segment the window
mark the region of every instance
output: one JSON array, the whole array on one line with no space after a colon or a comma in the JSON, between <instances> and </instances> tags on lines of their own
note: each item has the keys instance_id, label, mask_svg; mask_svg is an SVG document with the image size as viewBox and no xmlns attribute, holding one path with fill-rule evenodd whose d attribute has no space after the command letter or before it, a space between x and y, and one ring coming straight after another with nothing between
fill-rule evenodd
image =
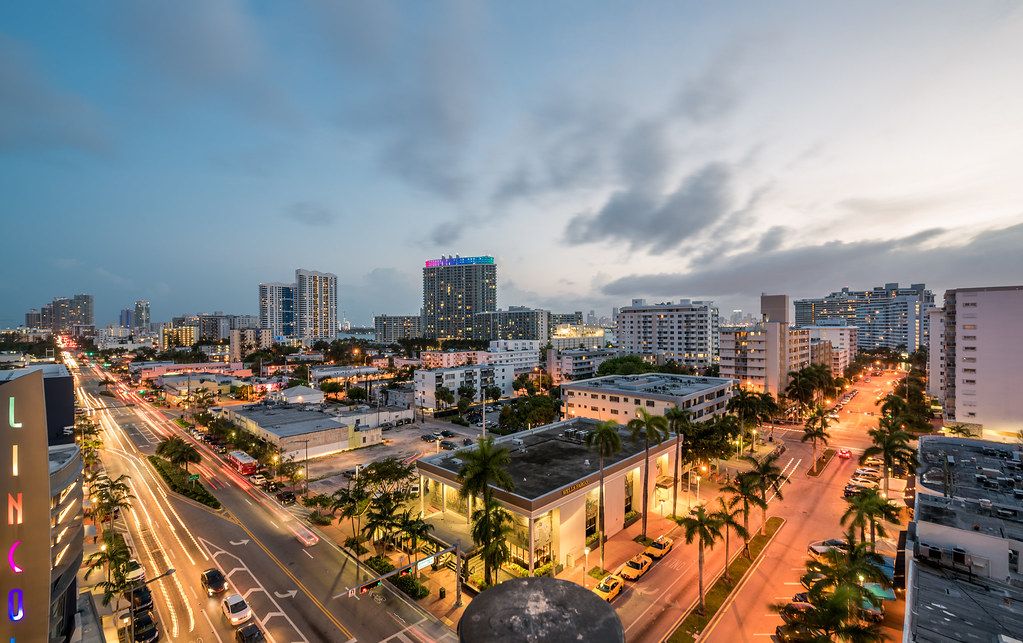
<instances>
[{"instance_id":1,"label":"window","mask_svg":"<svg viewBox=\"0 0 1023 643\"><path fill-rule=\"evenodd\" d=\"M633 472L630 471L626 473L624 484L625 484L625 499L624 512L627 514L633 510L633 489L634 485L633 476Z\"/></svg>"},{"instance_id":2,"label":"window","mask_svg":"<svg viewBox=\"0 0 1023 643\"><path fill-rule=\"evenodd\" d=\"M593 411L598 411L598 407L594 406L592 406L589 408Z\"/></svg>"},{"instance_id":3,"label":"window","mask_svg":"<svg viewBox=\"0 0 1023 643\"><path fill-rule=\"evenodd\" d=\"M964 329L962 330L976 330L977 327L976 324L963 324L962 328Z\"/></svg>"},{"instance_id":4,"label":"window","mask_svg":"<svg viewBox=\"0 0 1023 643\"><path fill-rule=\"evenodd\" d=\"M615 409L611 409L610 413L613 415L617 415L619 414L619 410Z\"/></svg>"},{"instance_id":5,"label":"window","mask_svg":"<svg viewBox=\"0 0 1023 643\"><path fill-rule=\"evenodd\" d=\"M609 398L608 398L610 402L618 402L620 401L618 396L609 396Z\"/></svg>"},{"instance_id":6,"label":"window","mask_svg":"<svg viewBox=\"0 0 1023 643\"><path fill-rule=\"evenodd\" d=\"M587 494L586 499L586 514L585 535L587 538L597 533L598 513L598 500L595 494Z\"/></svg>"},{"instance_id":7,"label":"window","mask_svg":"<svg viewBox=\"0 0 1023 643\"><path fill-rule=\"evenodd\" d=\"M647 401L646 402L646 406L652 408L655 406L654 402L649 400Z\"/></svg>"}]
</instances>

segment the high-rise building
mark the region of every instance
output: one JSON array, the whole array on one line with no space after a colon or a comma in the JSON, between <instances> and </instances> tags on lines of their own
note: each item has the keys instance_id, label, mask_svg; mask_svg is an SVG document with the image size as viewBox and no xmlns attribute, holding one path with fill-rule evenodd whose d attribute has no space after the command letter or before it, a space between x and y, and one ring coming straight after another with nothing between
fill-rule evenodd
<instances>
[{"instance_id":1,"label":"high-rise building","mask_svg":"<svg viewBox=\"0 0 1023 643\"><path fill-rule=\"evenodd\" d=\"M695 301L684 299L676 303L669 302L647 305L645 300L638 299L630 306L620 308L615 323L615 332L620 350L624 353L652 356L660 363L671 361L695 367L708 367L717 362L719 315L718 308L710 301Z\"/></svg>"},{"instance_id":2,"label":"high-rise building","mask_svg":"<svg viewBox=\"0 0 1023 643\"><path fill-rule=\"evenodd\" d=\"M546 342L550 334L551 328L550 322L551 313L546 310L515 306L511 306L506 310L499 310L476 313L473 331L474 339L483 340L541 340Z\"/></svg>"},{"instance_id":3,"label":"high-rise building","mask_svg":"<svg viewBox=\"0 0 1023 643\"><path fill-rule=\"evenodd\" d=\"M198 333L197 340L201 342L216 342L229 339L231 327L229 317L220 312L211 314L205 313L198 315Z\"/></svg>"},{"instance_id":4,"label":"high-rise building","mask_svg":"<svg viewBox=\"0 0 1023 643\"><path fill-rule=\"evenodd\" d=\"M577 311L569 313L551 313L551 327L554 328L561 325L567 325L580 326L584 325L584 319L582 311ZM618 314L619 308L613 309L613 315L616 320Z\"/></svg>"},{"instance_id":5,"label":"high-rise building","mask_svg":"<svg viewBox=\"0 0 1023 643\"><path fill-rule=\"evenodd\" d=\"M834 377L844 376L846 370L852 362L858 351L858 329L854 326L845 325L844 320L839 323L835 323L823 325L805 326L799 327L809 331L811 342L820 341L830 342L831 348L831 358L830 371Z\"/></svg>"},{"instance_id":6,"label":"high-rise building","mask_svg":"<svg viewBox=\"0 0 1023 643\"><path fill-rule=\"evenodd\" d=\"M303 269L297 269L295 275L295 302L297 334L302 339L332 339L338 334L338 310L337 275Z\"/></svg>"},{"instance_id":7,"label":"high-rise building","mask_svg":"<svg viewBox=\"0 0 1023 643\"><path fill-rule=\"evenodd\" d=\"M295 321L295 284L288 284L277 282L259 283L259 327L269 329L275 337L294 337L297 331Z\"/></svg>"},{"instance_id":8,"label":"high-rise building","mask_svg":"<svg viewBox=\"0 0 1023 643\"><path fill-rule=\"evenodd\" d=\"M945 422L979 425L985 437L1015 438L1023 417L1023 399L1019 394L1019 367L1023 360L1023 342L1020 338L1021 320L1023 316L1023 286L960 288L946 291L942 311L932 317L941 321L941 330L931 335L930 351L932 378L937 364Z\"/></svg>"},{"instance_id":9,"label":"high-rise building","mask_svg":"<svg viewBox=\"0 0 1023 643\"><path fill-rule=\"evenodd\" d=\"M464 257L452 256L426 261L423 271L423 332L425 337L444 339L456 338L469 339L474 337L475 313L495 311L497 307L496 276L496 266L493 256Z\"/></svg>"},{"instance_id":10,"label":"high-rise building","mask_svg":"<svg viewBox=\"0 0 1023 643\"><path fill-rule=\"evenodd\" d=\"M151 319L150 314L150 302L147 300L136 300L135 305L134 319L133 319L135 328L146 331L150 330Z\"/></svg>"},{"instance_id":11,"label":"high-rise building","mask_svg":"<svg viewBox=\"0 0 1023 643\"><path fill-rule=\"evenodd\" d=\"M385 344L394 344L403 339L410 339L422 337L422 318L418 315L379 315L374 317L375 342Z\"/></svg>"},{"instance_id":12,"label":"high-rise building","mask_svg":"<svg viewBox=\"0 0 1023 643\"><path fill-rule=\"evenodd\" d=\"M72 298L60 297L56 298L49 304L44 305L40 313L40 327L49 328L54 332L71 332L75 326L94 326L94 305L92 295L84 294L76 294Z\"/></svg>"},{"instance_id":13,"label":"high-rise building","mask_svg":"<svg viewBox=\"0 0 1023 643\"><path fill-rule=\"evenodd\" d=\"M804 299L795 301L795 323L800 326L815 325L827 320L842 319L859 329L859 346L864 349L881 348L902 349L911 352L928 343L928 320L927 311L934 306L934 294L922 284L913 284L906 288L900 287L898 283L888 283L870 290L855 291L845 288L822 298Z\"/></svg>"},{"instance_id":14,"label":"high-rise building","mask_svg":"<svg viewBox=\"0 0 1023 643\"><path fill-rule=\"evenodd\" d=\"M29 328L39 328L43 326L41 312L37 309L33 308L28 311L25 316L25 326Z\"/></svg>"},{"instance_id":15,"label":"high-rise building","mask_svg":"<svg viewBox=\"0 0 1023 643\"><path fill-rule=\"evenodd\" d=\"M192 347L197 341L197 333L198 329L196 326L186 325L182 326L166 327L162 329L161 336L161 346L162 350L166 350L177 347Z\"/></svg>"},{"instance_id":16,"label":"high-rise building","mask_svg":"<svg viewBox=\"0 0 1023 643\"><path fill-rule=\"evenodd\" d=\"M118 326L122 328L134 328L134 310L125 308L121 310L119 316L119 321Z\"/></svg>"},{"instance_id":17,"label":"high-rise building","mask_svg":"<svg viewBox=\"0 0 1023 643\"><path fill-rule=\"evenodd\" d=\"M738 380L743 387L777 396L788 386L788 373L808 366L811 362L811 336L809 330L793 327L786 321L770 321L772 317L787 318L787 296L761 295L761 316L763 320L751 326L730 327L720 329L720 376Z\"/></svg>"},{"instance_id":18,"label":"high-rise building","mask_svg":"<svg viewBox=\"0 0 1023 643\"><path fill-rule=\"evenodd\" d=\"M791 305L789 295L772 295L762 294L761 299L761 306L762 320L769 322L778 322L788 324L792 324L792 315L790 311Z\"/></svg>"},{"instance_id":19,"label":"high-rise building","mask_svg":"<svg viewBox=\"0 0 1023 643\"><path fill-rule=\"evenodd\" d=\"M249 354L257 350L270 348L273 343L272 331L268 329L257 329L248 328L244 329L234 329L230 331L229 344L229 362L239 362Z\"/></svg>"}]
</instances>

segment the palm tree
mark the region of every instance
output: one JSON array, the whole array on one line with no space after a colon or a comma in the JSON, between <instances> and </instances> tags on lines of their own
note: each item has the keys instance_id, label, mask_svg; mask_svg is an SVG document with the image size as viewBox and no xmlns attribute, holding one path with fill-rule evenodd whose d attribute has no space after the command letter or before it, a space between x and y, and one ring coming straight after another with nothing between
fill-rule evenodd
<instances>
[{"instance_id":1,"label":"palm tree","mask_svg":"<svg viewBox=\"0 0 1023 643\"><path fill-rule=\"evenodd\" d=\"M334 513L338 514L338 522L346 518L352 521L353 539L358 539L361 528L359 523L361 516L368 510L369 493L362 484L354 484L349 487L340 489L333 494L333 503L330 508Z\"/></svg>"},{"instance_id":2,"label":"palm tree","mask_svg":"<svg viewBox=\"0 0 1023 643\"><path fill-rule=\"evenodd\" d=\"M659 444L667 438L668 429L666 417L653 415L640 408L637 412L638 417L630 421L627 426L634 441L642 440L644 444L645 456L643 472L642 492L643 496L642 509L642 531L643 539L647 538L648 513L647 509L649 493L648 488L649 466L649 453L650 443Z\"/></svg>"},{"instance_id":3,"label":"palm tree","mask_svg":"<svg viewBox=\"0 0 1023 643\"><path fill-rule=\"evenodd\" d=\"M743 511L738 497L732 496L727 502L720 495L717 499L718 509L711 514L721 525L724 531L725 555L725 560L723 576L726 581L731 581L729 569L730 556L729 537L730 531L734 529L740 537L747 541L749 534L743 523L739 522L737 518Z\"/></svg>"},{"instance_id":4,"label":"palm tree","mask_svg":"<svg viewBox=\"0 0 1023 643\"><path fill-rule=\"evenodd\" d=\"M612 457L621 451L622 445L621 436L618 431L618 424L613 421L609 420L597 424L594 430L586 435L585 441L588 447L598 451L599 467L598 534L600 545L600 566L601 570L605 569L604 564L605 543L604 535L605 531L604 502L604 475L605 459Z\"/></svg>"},{"instance_id":5,"label":"palm tree","mask_svg":"<svg viewBox=\"0 0 1023 643\"><path fill-rule=\"evenodd\" d=\"M744 543L744 551L747 557L751 557L749 546L749 516L753 507L766 508L766 502L762 499L756 477L749 472L742 472L728 484L722 487L722 492L732 494L730 504L734 503L739 506L743 517L742 529L742 535Z\"/></svg>"},{"instance_id":6,"label":"palm tree","mask_svg":"<svg viewBox=\"0 0 1023 643\"><path fill-rule=\"evenodd\" d=\"M740 388L736 394L728 401L727 410L733 413L740 421L743 434L750 436L750 453L753 453L755 446L755 431L776 412L777 406L771 393L762 393L746 388Z\"/></svg>"},{"instance_id":7,"label":"palm tree","mask_svg":"<svg viewBox=\"0 0 1023 643\"><path fill-rule=\"evenodd\" d=\"M879 457L883 464L883 481L884 495L887 499L889 493L889 472L898 465L907 468L915 468L917 463L914 450L907 445L911 439L911 435L901 429L897 418L882 417L877 428L868 431L868 435L872 438L873 444L865 450L860 459L861 463L869 457Z\"/></svg>"},{"instance_id":8,"label":"palm tree","mask_svg":"<svg viewBox=\"0 0 1023 643\"><path fill-rule=\"evenodd\" d=\"M788 374L789 382L785 389L785 394L786 398L796 402L801 416L813 402L815 397L815 383L809 373L803 369L798 371L790 371Z\"/></svg>"},{"instance_id":9,"label":"palm tree","mask_svg":"<svg viewBox=\"0 0 1023 643\"><path fill-rule=\"evenodd\" d=\"M379 554L380 550L379 543L387 544L390 540L391 535L397 524L398 503L392 494L386 493L381 493L375 498L371 499L366 513L365 522L361 529L371 539ZM379 533L380 539L375 538Z\"/></svg>"},{"instance_id":10,"label":"palm tree","mask_svg":"<svg viewBox=\"0 0 1023 643\"><path fill-rule=\"evenodd\" d=\"M205 387L199 387L192 393L191 400L191 406L195 409L193 416L200 414L204 412L213 405L215 400L213 392Z\"/></svg>"},{"instance_id":11,"label":"palm tree","mask_svg":"<svg viewBox=\"0 0 1023 643\"><path fill-rule=\"evenodd\" d=\"M675 406L666 411L664 417L668 421L670 430L675 434L675 448L674 469L672 493L672 516L677 516L677 494L679 482L679 476L682 457L682 444L683 436L692 448L692 438L695 433L695 425L690 411ZM689 448L689 453L694 453L693 449Z\"/></svg>"},{"instance_id":12,"label":"palm tree","mask_svg":"<svg viewBox=\"0 0 1023 643\"><path fill-rule=\"evenodd\" d=\"M869 526L871 551L876 551L876 540L878 536L885 537L887 533L882 521L894 522L898 520L900 512L897 506L881 494L875 489L866 489L847 499L848 507L841 519L841 524L849 528L850 532L854 529L858 529L860 533L860 541L865 542L865 531Z\"/></svg>"},{"instance_id":13,"label":"palm tree","mask_svg":"<svg viewBox=\"0 0 1023 643\"><path fill-rule=\"evenodd\" d=\"M453 404L455 399L454 392L450 389L444 386L438 386L435 393L435 399L446 407L451 404Z\"/></svg>"},{"instance_id":14,"label":"palm tree","mask_svg":"<svg viewBox=\"0 0 1023 643\"><path fill-rule=\"evenodd\" d=\"M102 517L109 517L111 526L113 521L114 514L121 510L127 510L131 508L130 500L136 498L131 492L129 483L130 477L124 474L113 480L104 474L96 478L91 489L91 493L96 500L95 506L97 514Z\"/></svg>"},{"instance_id":15,"label":"palm tree","mask_svg":"<svg viewBox=\"0 0 1023 643\"><path fill-rule=\"evenodd\" d=\"M713 548L715 542L722 537L722 526L720 520L712 514L707 513L703 506L697 506L691 510L689 515L677 520L678 524L683 527L687 544L691 544L695 539L698 543L698 567L699 605L698 612L705 615L704 568L705 548Z\"/></svg>"},{"instance_id":16,"label":"palm tree","mask_svg":"<svg viewBox=\"0 0 1023 643\"><path fill-rule=\"evenodd\" d=\"M752 456L744 455L741 459L751 464L751 468L748 472L755 481L756 486L759 491L761 500L760 506L762 515L762 522L760 528L761 534L765 533L766 525L766 511L768 503L767 493L774 490L779 500L783 499L781 487L784 481L782 470L776 463L780 455L777 453L773 453L760 460Z\"/></svg>"},{"instance_id":17,"label":"palm tree","mask_svg":"<svg viewBox=\"0 0 1023 643\"><path fill-rule=\"evenodd\" d=\"M864 583L876 583L884 587L890 587L891 583L883 570L883 559L878 555L870 551L865 543L856 543L853 532L849 531L846 536L850 546L847 550L833 549L826 552L817 558L808 560L803 580L808 587L812 604L817 604L830 594L842 597L847 615L854 617L865 600L874 603L878 600L872 592L865 588Z\"/></svg>"},{"instance_id":18,"label":"palm tree","mask_svg":"<svg viewBox=\"0 0 1023 643\"><path fill-rule=\"evenodd\" d=\"M492 585L497 571L510 557L511 553L508 543L508 537L511 533L513 521L511 514L506 510L493 498L485 498L482 506L473 513L471 535L474 541L480 545L480 554L484 564L484 580L487 585Z\"/></svg>"},{"instance_id":19,"label":"palm tree","mask_svg":"<svg viewBox=\"0 0 1023 643\"><path fill-rule=\"evenodd\" d=\"M155 453L167 459L173 464L179 467L183 465L187 473L189 463L197 463L201 462L201 455L193 446L180 437L176 436L172 436L161 441L158 445Z\"/></svg>"},{"instance_id":20,"label":"palm tree","mask_svg":"<svg viewBox=\"0 0 1023 643\"><path fill-rule=\"evenodd\" d=\"M462 498L480 496L484 502L493 498L493 487L500 487L510 491L514 489L514 483L506 468L510 462L510 454L506 447L495 445L492 437L479 439L475 448L461 454L462 464L457 477L461 487L459 492Z\"/></svg>"},{"instance_id":21,"label":"palm tree","mask_svg":"<svg viewBox=\"0 0 1023 643\"><path fill-rule=\"evenodd\" d=\"M427 538L433 527L419 516L414 516L410 510L405 510L397 522L398 528L405 537L409 539L411 543L411 547L408 555L407 562L411 564L413 555L418 554L419 547L419 543ZM418 579L418 565L416 567L414 575Z\"/></svg>"},{"instance_id":22,"label":"palm tree","mask_svg":"<svg viewBox=\"0 0 1023 643\"><path fill-rule=\"evenodd\" d=\"M811 442L812 446L813 460L813 470L816 475L818 466L817 455L817 446L819 441L827 446L830 435L827 430L829 426L829 422L826 409L821 405L817 405L811 415L806 419L804 427L804 432L801 438L801 442Z\"/></svg>"}]
</instances>

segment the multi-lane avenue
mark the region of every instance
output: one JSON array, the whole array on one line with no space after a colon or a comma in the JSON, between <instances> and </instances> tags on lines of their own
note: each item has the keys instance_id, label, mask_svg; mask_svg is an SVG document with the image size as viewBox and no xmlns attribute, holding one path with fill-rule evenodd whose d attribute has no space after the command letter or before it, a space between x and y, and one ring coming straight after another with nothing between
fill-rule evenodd
<instances>
[{"instance_id":1,"label":"multi-lane avenue","mask_svg":"<svg viewBox=\"0 0 1023 643\"><path fill-rule=\"evenodd\" d=\"M99 396L100 383L105 376L98 368L75 370L79 400L91 410L103 433L102 463L111 477L128 474L136 500L121 521L130 543L150 579L173 567L176 573L153 584L155 608L165 633L170 640L234 641L233 630L220 611L220 596L208 599L199 582L200 571L217 566L227 575L233 590L243 596L270 640L280 642L347 641L454 641L454 634L438 620L385 585L362 597L349 597L349 590L367 577L355 561L324 537L308 547L295 536L309 530L293 514L236 474L201 443L194 442L204 460L193 468L224 506L217 512L170 492L146 459L161 440L173 434L191 439L160 412L130 390L117 384L109 387L117 397Z\"/></svg>"}]
</instances>

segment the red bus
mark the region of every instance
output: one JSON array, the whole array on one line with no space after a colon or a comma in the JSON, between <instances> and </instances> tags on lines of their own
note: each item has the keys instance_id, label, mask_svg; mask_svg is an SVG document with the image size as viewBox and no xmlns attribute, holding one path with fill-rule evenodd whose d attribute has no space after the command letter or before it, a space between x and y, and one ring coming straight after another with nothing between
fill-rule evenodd
<instances>
[{"instance_id":1,"label":"red bus","mask_svg":"<svg viewBox=\"0 0 1023 643\"><path fill-rule=\"evenodd\" d=\"M232 451L227 454L228 461L237 469L240 474L247 476L256 474L260 462L243 451Z\"/></svg>"}]
</instances>

